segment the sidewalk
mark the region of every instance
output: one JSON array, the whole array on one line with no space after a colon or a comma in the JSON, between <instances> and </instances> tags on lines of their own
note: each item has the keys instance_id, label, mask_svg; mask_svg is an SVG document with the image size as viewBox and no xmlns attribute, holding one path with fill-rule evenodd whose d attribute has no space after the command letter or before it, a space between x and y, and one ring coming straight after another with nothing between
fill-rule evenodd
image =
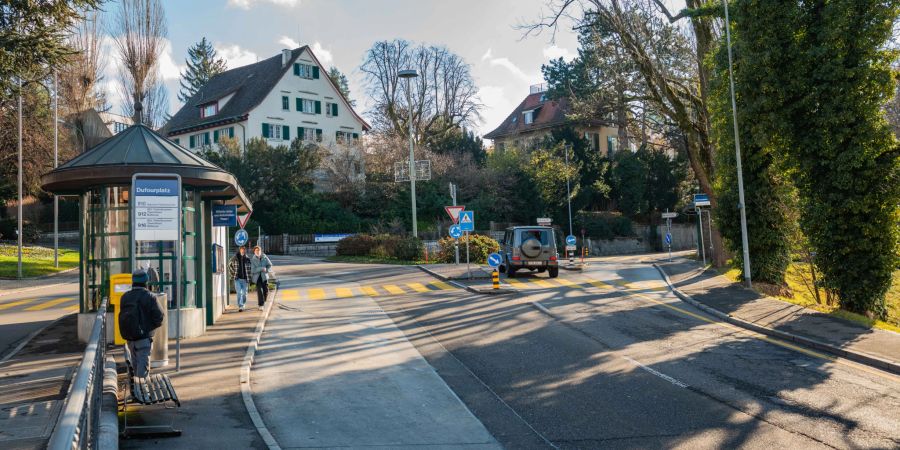
<instances>
[{"instance_id":1,"label":"sidewalk","mask_svg":"<svg viewBox=\"0 0 900 450\"><path fill-rule=\"evenodd\" d=\"M75 315L70 315L39 334L11 359L0 365L0 449L44 449L55 424L72 377L84 351L84 345L77 342Z\"/></svg>"},{"instance_id":2,"label":"sidewalk","mask_svg":"<svg viewBox=\"0 0 900 450\"><path fill-rule=\"evenodd\" d=\"M326 302L303 300L275 305L263 335L252 371L252 386L255 403L268 428L282 448L362 448L366 447L395 448L413 446L432 448L500 448L492 436L425 360L375 301L368 297L330 299Z\"/></svg>"},{"instance_id":3,"label":"sidewalk","mask_svg":"<svg viewBox=\"0 0 900 450\"><path fill-rule=\"evenodd\" d=\"M900 365L900 335L889 331L865 327L861 325L807 308L762 295L746 288L712 271L701 271L697 262L678 258L672 262L658 261L656 265L668 275L674 287L694 300L717 311L752 324L805 340L813 341L814 347L887 370L896 372ZM868 357L874 357L875 361L865 361ZM814 344L824 344L824 348Z\"/></svg>"},{"instance_id":4,"label":"sidewalk","mask_svg":"<svg viewBox=\"0 0 900 450\"><path fill-rule=\"evenodd\" d=\"M253 425L242 400L240 381L240 367L260 314L254 306L241 313L229 309L215 325L208 328L206 335L181 341L181 372L175 372L175 340L169 340L169 366L155 371L168 374L182 403L174 426L183 431L182 436L172 438L120 440L120 448L213 449L261 449L266 448ZM163 411L158 407L145 407L129 405L129 411L146 411L140 417L147 423L165 423L171 419L171 411ZM115 348L117 362L123 363L121 346ZM125 395L121 380L119 396ZM129 415L129 424L133 419Z\"/></svg>"}]
</instances>

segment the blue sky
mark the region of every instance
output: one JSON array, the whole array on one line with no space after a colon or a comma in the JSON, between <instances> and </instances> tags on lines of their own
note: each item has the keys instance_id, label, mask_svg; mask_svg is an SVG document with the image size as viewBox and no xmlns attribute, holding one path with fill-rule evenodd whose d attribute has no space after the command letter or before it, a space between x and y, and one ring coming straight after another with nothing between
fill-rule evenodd
<instances>
[{"instance_id":1,"label":"blue sky","mask_svg":"<svg viewBox=\"0 0 900 450\"><path fill-rule=\"evenodd\" d=\"M168 21L170 45L166 48L160 69L169 91L172 114L180 107L177 97L179 72L183 69L188 47L206 36L233 68L275 55L282 49L298 44L310 44L323 64L336 66L350 77L352 94L363 113L368 103L359 66L366 50L376 41L400 38L445 46L462 57L470 64L484 104L483 121L476 129L482 134L496 127L527 94L529 85L542 82L540 66L552 57L573 57L577 52L577 40L569 22L560 28L553 41L550 33L527 37L515 26L536 20L546 9L545 0L286 0L226 0L163 1ZM114 80L115 60L107 63L107 84ZM118 110L116 90L108 85L114 110ZM106 4L107 11L115 8L115 4Z\"/></svg>"}]
</instances>

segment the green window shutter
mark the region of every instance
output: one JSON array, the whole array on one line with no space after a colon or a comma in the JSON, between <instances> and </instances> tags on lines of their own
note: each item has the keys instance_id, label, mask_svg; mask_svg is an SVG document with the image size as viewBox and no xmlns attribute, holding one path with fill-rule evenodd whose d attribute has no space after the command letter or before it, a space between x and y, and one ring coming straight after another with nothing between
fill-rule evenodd
<instances>
[{"instance_id":1,"label":"green window shutter","mask_svg":"<svg viewBox=\"0 0 900 450\"><path fill-rule=\"evenodd\" d=\"M180 139L178 138L174 138L174 140L173 140L176 145L180 145Z\"/></svg>"},{"instance_id":2,"label":"green window shutter","mask_svg":"<svg viewBox=\"0 0 900 450\"><path fill-rule=\"evenodd\" d=\"M210 134L208 131L204 133L204 145L209 145L210 143Z\"/></svg>"},{"instance_id":3,"label":"green window shutter","mask_svg":"<svg viewBox=\"0 0 900 450\"><path fill-rule=\"evenodd\" d=\"M301 141L305 138L304 129L303 127L297 127L297 133L298 139L302 140Z\"/></svg>"},{"instance_id":4,"label":"green window shutter","mask_svg":"<svg viewBox=\"0 0 900 450\"><path fill-rule=\"evenodd\" d=\"M332 116L337 117L338 115L338 107L337 103L333 103L331 104L332 108Z\"/></svg>"},{"instance_id":5,"label":"green window shutter","mask_svg":"<svg viewBox=\"0 0 900 450\"><path fill-rule=\"evenodd\" d=\"M290 140L289 128L290 127L285 125L282 129L282 138L285 140Z\"/></svg>"},{"instance_id":6,"label":"green window shutter","mask_svg":"<svg viewBox=\"0 0 900 450\"><path fill-rule=\"evenodd\" d=\"M296 98L296 110L299 112L303 111L302 110L302 99L300 98Z\"/></svg>"},{"instance_id":7,"label":"green window shutter","mask_svg":"<svg viewBox=\"0 0 900 450\"><path fill-rule=\"evenodd\" d=\"M267 123L263 123L262 126L262 135L264 138L268 138L269 136L269 124Z\"/></svg>"},{"instance_id":8,"label":"green window shutter","mask_svg":"<svg viewBox=\"0 0 900 450\"><path fill-rule=\"evenodd\" d=\"M219 141L220 131L218 130L214 130L213 135L213 141L214 143L218 143Z\"/></svg>"},{"instance_id":9,"label":"green window shutter","mask_svg":"<svg viewBox=\"0 0 900 450\"><path fill-rule=\"evenodd\" d=\"M322 129L316 129L316 140L317 142L321 142L322 140Z\"/></svg>"},{"instance_id":10,"label":"green window shutter","mask_svg":"<svg viewBox=\"0 0 900 450\"><path fill-rule=\"evenodd\" d=\"M315 113L317 114L321 114L321 101L317 101L319 100L315 101Z\"/></svg>"},{"instance_id":11,"label":"green window shutter","mask_svg":"<svg viewBox=\"0 0 900 450\"><path fill-rule=\"evenodd\" d=\"M190 135L189 138L189 146L190 148L194 148L196 145L196 136L194 135Z\"/></svg>"},{"instance_id":12,"label":"green window shutter","mask_svg":"<svg viewBox=\"0 0 900 450\"><path fill-rule=\"evenodd\" d=\"M319 71L320 73L319 68L318 66L314 66L312 67L313 71L313 78L315 79L319 79L320 76Z\"/></svg>"},{"instance_id":13,"label":"green window shutter","mask_svg":"<svg viewBox=\"0 0 900 450\"><path fill-rule=\"evenodd\" d=\"M354 140L358 140L359 138L359 134L357 133L353 133L352 136Z\"/></svg>"},{"instance_id":14,"label":"green window shutter","mask_svg":"<svg viewBox=\"0 0 900 450\"><path fill-rule=\"evenodd\" d=\"M295 63L293 66L293 69L294 75L300 76L300 65L299 63Z\"/></svg>"},{"instance_id":15,"label":"green window shutter","mask_svg":"<svg viewBox=\"0 0 900 450\"><path fill-rule=\"evenodd\" d=\"M229 138L234 138L234 127L229 127L228 130Z\"/></svg>"},{"instance_id":16,"label":"green window shutter","mask_svg":"<svg viewBox=\"0 0 900 450\"><path fill-rule=\"evenodd\" d=\"M612 155L614 151L613 145L613 141L612 137L608 136L607 137L607 143L608 151L608 155Z\"/></svg>"}]
</instances>

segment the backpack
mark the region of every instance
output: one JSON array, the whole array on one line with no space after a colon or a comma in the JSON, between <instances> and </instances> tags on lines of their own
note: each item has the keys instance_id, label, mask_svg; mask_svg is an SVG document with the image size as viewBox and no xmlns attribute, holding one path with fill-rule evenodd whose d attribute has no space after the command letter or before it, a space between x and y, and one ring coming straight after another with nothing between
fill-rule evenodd
<instances>
[{"instance_id":1,"label":"backpack","mask_svg":"<svg viewBox=\"0 0 900 450\"><path fill-rule=\"evenodd\" d=\"M120 333L125 340L134 341L145 338L147 334L144 327L144 319L142 310L140 306L140 302L136 298L134 301L124 302L124 296L123 301L119 306L120 310L118 320Z\"/></svg>"}]
</instances>

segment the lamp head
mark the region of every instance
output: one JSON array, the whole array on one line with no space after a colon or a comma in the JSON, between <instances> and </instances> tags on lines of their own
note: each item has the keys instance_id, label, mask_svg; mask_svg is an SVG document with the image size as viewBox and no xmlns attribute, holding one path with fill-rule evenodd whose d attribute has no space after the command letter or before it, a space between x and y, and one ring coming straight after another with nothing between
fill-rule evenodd
<instances>
[{"instance_id":1,"label":"lamp head","mask_svg":"<svg viewBox=\"0 0 900 450\"><path fill-rule=\"evenodd\" d=\"M408 69L406 70L402 70L398 72L398 77L401 78L414 78L418 76L416 70L412 69Z\"/></svg>"}]
</instances>

